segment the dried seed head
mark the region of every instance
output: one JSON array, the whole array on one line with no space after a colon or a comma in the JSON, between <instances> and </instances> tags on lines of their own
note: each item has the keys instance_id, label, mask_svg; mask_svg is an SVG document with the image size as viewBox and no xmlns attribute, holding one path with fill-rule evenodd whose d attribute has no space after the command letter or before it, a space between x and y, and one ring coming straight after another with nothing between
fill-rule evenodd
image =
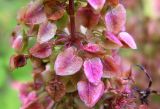
<instances>
[{"instance_id":1,"label":"dried seed head","mask_svg":"<svg viewBox=\"0 0 160 109\"><path fill-rule=\"evenodd\" d=\"M10 67L12 70L19 67L24 67L22 66L26 65L27 61L26 56L22 54L18 54L20 55L15 55L11 56L10 61Z\"/></svg>"},{"instance_id":2,"label":"dried seed head","mask_svg":"<svg viewBox=\"0 0 160 109\"><path fill-rule=\"evenodd\" d=\"M66 89L64 84L57 78L54 78L48 82L46 86L46 90L50 96L51 96L54 101L60 101L63 96L65 95Z\"/></svg>"}]
</instances>

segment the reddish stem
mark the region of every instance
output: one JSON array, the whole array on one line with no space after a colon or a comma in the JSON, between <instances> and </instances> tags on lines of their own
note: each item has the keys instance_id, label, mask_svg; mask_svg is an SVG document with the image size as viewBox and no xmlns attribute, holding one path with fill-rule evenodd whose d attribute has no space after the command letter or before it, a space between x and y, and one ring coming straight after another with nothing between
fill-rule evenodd
<instances>
[{"instance_id":1,"label":"reddish stem","mask_svg":"<svg viewBox=\"0 0 160 109\"><path fill-rule=\"evenodd\" d=\"M74 0L69 0L69 10L70 20L70 24L71 38L71 42L74 42L75 40L75 21L74 8Z\"/></svg>"}]
</instances>

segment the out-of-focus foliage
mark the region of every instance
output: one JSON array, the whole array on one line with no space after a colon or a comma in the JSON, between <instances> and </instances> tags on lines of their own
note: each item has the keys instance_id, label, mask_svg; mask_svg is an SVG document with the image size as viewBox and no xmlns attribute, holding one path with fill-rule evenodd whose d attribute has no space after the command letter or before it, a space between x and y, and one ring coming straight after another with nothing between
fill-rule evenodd
<instances>
[{"instance_id":1,"label":"out-of-focus foliage","mask_svg":"<svg viewBox=\"0 0 160 109\"><path fill-rule=\"evenodd\" d=\"M25 68L19 69L15 70L17 71L11 72L8 67L9 62L9 58L13 52L13 51L10 46L9 42L9 38L11 34L11 32L15 26L16 24L16 20L17 12L20 8L21 7L25 5L29 0L0 0L0 97L1 97L0 101L1 109L18 109L19 106L20 108L20 104L18 96L18 92L13 89L12 90L11 84L13 80L19 80L24 81L31 80L30 75L27 73L30 73L31 69L29 65L29 63Z\"/></svg>"},{"instance_id":2,"label":"out-of-focus foliage","mask_svg":"<svg viewBox=\"0 0 160 109\"><path fill-rule=\"evenodd\" d=\"M0 109L18 109L19 106L20 108L20 103L18 97L18 92L13 89L12 90L11 84L13 80L27 81L31 79L30 75L31 67L29 62L27 66L23 67L25 68L18 69L13 72L10 71L8 67L9 59L9 57L13 54L13 50L11 48L9 43L9 39L11 32L15 26L16 24L16 20L17 12L22 6L26 6L24 5L30 1L28 0L0 0L0 45L1 43L0 50L0 98L1 96L0 103ZM160 35L151 35L146 36L144 33L146 32L144 30L150 23L151 27L154 23L158 25L159 21L155 22L151 22L151 21L155 21L155 16L151 8L152 8L152 0L122 0L127 2L127 1L131 3L132 1L136 4L135 6L131 5L133 7L129 7L127 8L128 16L128 20L127 25L130 32L134 37L137 41L138 46L139 50L133 53L131 50L121 50L124 56L130 58L131 60L135 60L133 64L138 64L136 63L145 64L150 68L153 79L153 88L159 90L160 90L159 83L158 79L160 78L160 52L158 52L158 51L160 47ZM152 103L157 102L153 104L158 104L160 100L160 97L156 96L153 96ZM137 27L132 27L135 22L138 22L136 26ZM156 37L157 38L152 38L152 37ZM140 6L143 5L142 7ZM151 29L152 31L152 26Z\"/></svg>"},{"instance_id":3,"label":"out-of-focus foliage","mask_svg":"<svg viewBox=\"0 0 160 109\"><path fill-rule=\"evenodd\" d=\"M134 52L136 51L121 50L121 52L125 59L127 59L134 64L140 64L145 66L150 74L153 80L152 90L153 89L160 91L160 85L159 87L160 77L160 30L159 32L160 24L160 0L123 0L126 7L127 7L127 11L128 15L126 28L136 40L136 42L138 45L138 51ZM150 109L157 109L159 108L160 96L154 95L152 95L150 101ZM140 72L139 75L136 81L141 87L145 87L145 84L149 81L146 81L144 74L144 73Z\"/></svg>"}]
</instances>

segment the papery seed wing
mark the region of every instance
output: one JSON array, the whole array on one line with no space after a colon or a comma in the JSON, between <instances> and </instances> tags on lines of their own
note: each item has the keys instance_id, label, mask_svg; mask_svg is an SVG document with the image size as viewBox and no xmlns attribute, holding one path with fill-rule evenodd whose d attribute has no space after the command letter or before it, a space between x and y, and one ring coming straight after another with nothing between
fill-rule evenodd
<instances>
[{"instance_id":1,"label":"papery seed wing","mask_svg":"<svg viewBox=\"0 0 160 109\"><path fill-rule=\"evenodd\" d=\"M109 32L105 32L105 37L110 41L120 47L123 45L121 42L113 33Z\"/></svg>"},{"instance_id":2,"label":"papery seed wing","mask_svg":"<svg viewBox=\"0 0 160 109\"><path fill-rule=\"evenodd\" d=\"M50 56L52 52L51 45L50 47L49 43L44 43L40 44L38 43L34 45L29 51L30 52L32 56L43 59L44 58L46 58Z\"/></svg>"},{"instance_id":3,"label":"papery seed wing","mask_svg":"<svg viewBox=\"0 0 160 109\"><path fill-rule=\"evenodd\" d=\"M103 7L106 1L107 0L87 0L90 5L96 10L101 10Z\"/></svg>"},{"instance_id":4,"label":"papery seed wing","mask_svg":"<svg viewBox=\"0 0 160 109\"><path fill-rule=\"evenodd\" d=\"M120 76L121 72L120 74L120 65L119 65L115 62L117 61L112 58L114 57L109 56L105 56L103 60L103 77L109 78L113 77L117 77Z\"/></svg>"},{"instance_id":5,"label":"papery seed wing","mask_svg":"<svg viewBox=\"0 0 160 109\"><path fill-rule=\"evenodd\" d=\"M98 84L101 80L101 79L103 72L103 66L101 61L100 58L94 58L86 60L85 61L83 67L84 65L84 72L86 76L89 81L90 82L94 84Z\"/></svg>"},{"instance_id":6,"label":"papery seed wing","mask_svg":"<svg viewBox=\"0 0 160 109\"><path fill-rule=\"evenodd\" d=\"M89 43L83 47L84 50L91 53L103 53L105 51L97 44Z\"/></svg>"},{"instance_id":7,"label":"papery seed wing","mask_svg":"<svg viewBox=\"0 0 160 109\"><path fill-rule=\"evenodd\" d=\"M72 75L79 71L83 63L83 62L82 58L76 55L76 53L77 49L73 47L69 47L71 48L68 48L62 52L58 55L56 60L55 63L54 69L55 69L57 75L65 76L70 75Z\"/></svg>"},{"instance_id":8,"label":"papery seed wing","mask_svg":"<svg viewBox=\"0 0 160 109\"><path fill-rule=\"evenodd\" d=\"M35 1L33 3L33 1L29 3L27 7L24 8L19 12L18 17L18 21L21 22L28 24L32 24L31 25L35 24L39 24L45 21L47 20L45 19L47 19L45 14L44 12L44 8L42 2L43 4L42 0L39 0Z\"/></svg>"},{"instance_id":9,"label":"papery seed wing","mask_svg":"<svg viewBox=\"0 0 160 109\"><path fill-rule=\"evenodd\" d=\"M130 34L126 32L120 32L122 33L118 33L120 34L118 35L120 39L122 42L123 43L127 45L129 47L133 49L137 49L137 46L134 40Z\"/></svg>"},{"instance_id":10,"label":"papery seed wing","mask_svg":"<svg viewBox=\"0 0 160 109\"><path fill-rule=\"evenodd\" d=\"M105 18L106 27L107 31L111 32L115 34L116 34L121 31L124 27L126 22L126 11L124 7L122 7L124 6L120 4L118 5L117 6L106 13Z\"/></svg>"},{"instance_id":11,"label":"papery seed wing","mask_svg":"<svg viewBox=\"0 0 160 109\"><path fill-rule=\"evenodd\" d=\"M92 28L97 25L100 19L100 14L99 13L95 13L91 7L87 6L88 7L79 8L77 12L76 17L77 20L76 23L77 21L76 25L79 29L82 24L83 26L88 28Z\"/></svg>"},{"instance_id":12,"label":"papery seed wing","mask_svg":"<svg viewBox=\"0 0 160 109\"><path fill-rule=\"evenodd\" d=\"M56 33L57 27L54 23L46 22L45 22L41 24L39 28L37 39L37 40L39 43L43 43L48 41L54 37Z\"/></svg>"},{"instance_id":13,"label":"papery seed wing","mask_svg":"<svg viewBox=\"0 0 160 109\"><path fill-rule=\"evenodd\" d=\"M79 81L77 85L78 93L80 97L80 98L85 104L87 106L91 108L92 107L96 104L103 94L104 92L104 84L103 82L99 82L99 84L95 85L92 84L86 81Z\"/></svg>"}]
</instances>

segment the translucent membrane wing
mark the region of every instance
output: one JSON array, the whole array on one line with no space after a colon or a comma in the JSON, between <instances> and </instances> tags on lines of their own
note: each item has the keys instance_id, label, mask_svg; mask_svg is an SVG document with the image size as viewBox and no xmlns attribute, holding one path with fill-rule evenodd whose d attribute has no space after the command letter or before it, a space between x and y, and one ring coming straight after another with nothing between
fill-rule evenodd
<instances>
[{"instance_id":1,"label":"translucent membrane wing","mask_svg":"<svg viewBox=\"0 0 160 109\"><path fill-rule=\"evenodd\" d=\"M120 41L113 33L109 32L105 32L105 37L110 41L113 43L114 43L119 46L121 47L123 45Z\"/></svg>"},{"instance_id":2,"label":"translucent membrane wing","mask_svg":"<svg viewBox=\"0 0 160 109\"><path fill-rule=\"evenodd\" d=\"M96 104L103 94L104 92L104 86L103 82L99 82L99 84L95 85L92 84L86 81L79 81L77 85L78 92L81 100L85 103L85 105L91 108L92 107Z\"/></svg>"},{"instance_id":3,"label":"translucent membrane wing","mask_svg":"<svg viewBox=\"0 0 160 109\"><path fill-rule=\"evenodd\" d=\"M105 18L106 27L107 31L111 32L115 34L119 33L124 27L126 22L126 11L124 7L122 7L124 6L120 4L118 5L114 8L113 8L106 13Z\"/></svg>"},{"instance_id":4,"label":"translucent membrane wing","mask_svg":"<svg viewBox=\"0 0 160 109\"><path fill-rule=\"evenodd\" d=\"M107 0L87 0L90 5L96 10L101 10L103 7L106 1Z\"/></svg>"},{"instance_id":5,"label":"translucent membrane wing","mask_svg":"<svg viewBox=\"0 0 160 109\"><path fill-rule=\"evenodd\" d=\"M133 49L137 49L137 46L134 40L130 34L126 32L121 32L121 34L120 32L118 36L119 38L122 42L123 43L127 45L129 47Z\"/></svg>"},{"instance_id":6,"label":"translucent membrane wing","mask_svg":"<svg viewBox=\"0 0 160 109\"><path fill-rule=\"evenodd\" d=\"M37 39L37 40L39 43L43 43L48 41L54 37L56 33L57 27L54 23L46 22L45 22L41 24L39 28Z\"/></svg>"},{"instance_id":7,"label":"translucent membrane wing","mask_svg":"<svg viewBox=\"0 0 160 109\"><path fill-rule=\"evenodd\" d=\"M94 84L98 84L101 80L101 78L103 74L103 66L101 61L100 58L94 58L86 60L85 61L83 67L84 65L84 72L86 76L89 81L90 82Z\"/></svg>"},{"instance_id":8,"label":"translucent membrane wing","mask_svg":"<svg viewBox=\"0 0 160 109\"><path fill-rule=\"evenodd\" d=\"M49 43L44 43L40 44L38 43L34 45L29 51L32 56L43 59L44 58L46 58L50 56L52 52L51 45L50 47Z\"/></svg>"},{"instance_id":9,"label":"translucent membrane wing","mask_svg":"<svg viewBox=\"0 0 160 109\"><path fill-rule=\"evenodd\" d=\"M26 24L39 24L45 21L46 21L46 16L44 12L44 8L42 2L43 4L42 0L38 0L34 1L33 3L33 1L29 3L27 7L22 8L18 14L18 21L21 22L25 23Z\"/></svg>"},{"instance_id":10,"label":"translucent membrane wing","mask_svg":"<svg viewBox=\"0 0 160 109\"><path fill-rule=\"evenodd\" d=\"M103 68L104 66L103 73L104 71L103 76L104 77L110 78L113 77L120 76L120 66L116 63L116 59L115 61L114 58L110 56L105 56L105 58L103 60Z\"/></svg>"},{"instance_id":11,"label":"translucent membrane wing","mask_svg":"<svg viewBox=\"0 0 160 109\"><path fill-rule=\"evenodd\" d=\"M57 59L56 59L54 68L57 75L65 76L70 75L72 75L79 71L83 63L83 62L82 58L76 55L76 53L77 49L73 47L69 47L71 48L68 48L62 52L58 54L60 55L57 56Z\"/></svg>"}]
</instances>

